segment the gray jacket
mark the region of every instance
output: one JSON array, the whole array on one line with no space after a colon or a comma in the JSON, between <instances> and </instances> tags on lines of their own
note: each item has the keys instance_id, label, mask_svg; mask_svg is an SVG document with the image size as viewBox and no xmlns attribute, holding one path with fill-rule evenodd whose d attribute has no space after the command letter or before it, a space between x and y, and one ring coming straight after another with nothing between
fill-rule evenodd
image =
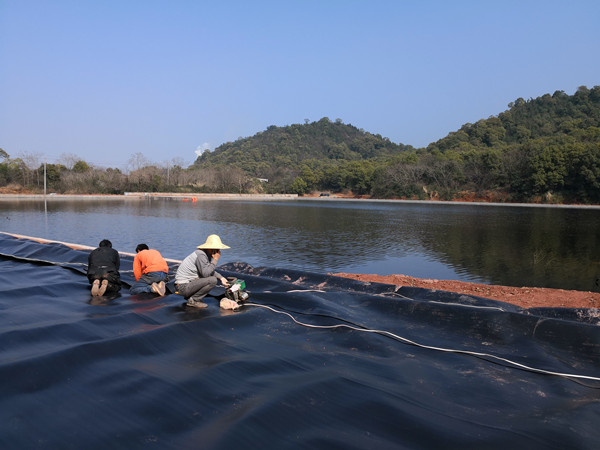
<instances>
[{"instance_id":1,"label":"gray jacket","mask_svg":"<svg viewBox=\"0 0 600 450\"><path fill-rule=\"evenodd\" d=\"M198 249L186 257L182 262L176 271L175 280L175 284L184 284L199 278L205 278L213 276L220 278L223 276L216 271L216 266L210 262L206 253L202 250Z\"/></svg>"}]
</instances>

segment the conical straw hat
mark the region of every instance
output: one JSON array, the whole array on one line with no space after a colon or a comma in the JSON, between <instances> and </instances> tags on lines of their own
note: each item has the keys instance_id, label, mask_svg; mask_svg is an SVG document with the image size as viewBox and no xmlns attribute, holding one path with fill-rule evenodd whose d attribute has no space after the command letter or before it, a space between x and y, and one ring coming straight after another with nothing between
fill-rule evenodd
<instances>
[{"instance_id":1,"label":"conical straw hat","mask_svg":"<svg viewBox=\"0 0 600 450\"><path fill-rule=\"evenodd\" d=\"M211 235L209 235L204 244L198 246L197 248L202 249L229 249L230 247L222 243L222 242L219 236L215 234Z\"/></svg>"}]
</instances>

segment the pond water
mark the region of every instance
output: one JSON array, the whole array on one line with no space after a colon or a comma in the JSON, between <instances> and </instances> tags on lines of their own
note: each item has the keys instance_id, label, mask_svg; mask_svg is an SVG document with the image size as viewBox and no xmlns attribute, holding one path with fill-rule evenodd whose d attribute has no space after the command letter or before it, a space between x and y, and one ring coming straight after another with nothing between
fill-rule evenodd
<instances>
[{"instance_id":1,"label":"pond water","mask_svg":"<svg viewBox=\"0 0 600 450\"><path fill-rule=\"evenodd\" d=\"M302 199L274 201L222 200L202 200L191 202L169 199L91 201L55 199L46 201L20 200L0 202L0 231L94 246L103 238L110 239L117 250L132 253L138 243L145 242L168 258L181 260L205 240L207 235L217 233L231 249L224 251L219 264L241 261L252 265L295 269L319 273L342 272L389 274L401 274L423 278L450 279L517 286L531 286L598 291L597 279L600 274L600 232L598 228L600 209L449 204L375 201L319 200Z\"/></svg>"}]
</instances>

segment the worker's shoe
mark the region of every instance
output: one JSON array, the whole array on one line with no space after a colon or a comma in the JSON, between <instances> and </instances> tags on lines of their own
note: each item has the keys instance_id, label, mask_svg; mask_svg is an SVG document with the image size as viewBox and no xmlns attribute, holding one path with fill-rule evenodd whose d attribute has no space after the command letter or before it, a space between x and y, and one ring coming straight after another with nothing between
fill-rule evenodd
<instances>
[{"instance_id":1,"label":"worker's shoe","mask_svg":"<svg viewBox=\"0 0 600 450\"><path fill-rule=\"evenodd\" d=\"M165 282L161 281L158 283L152 283L151 287L153 292L159 295L160 296L164 296L166 292L166 287Z\"/></svg>"},{"instance_id":2,"label":"worker's shoe","mask_svg":"<svg viewBox=\"0 0 600 450\"><path fill-rule=\"evenodd\" d=\"M108 280L104 279L101 283L98 292L97 296L103 296L105 293L107 289L108 285Z\"/></svg>"},{"instance_id":3,"label":"worker's shoe","mask_svg":"<svg viewBox=\"0 0 600 450\"><path fill-rule=\"evenodd\" d=\"M190 299L189 298L185 306L201 309L206 308L209 306L207 304L201 301L197 301Z\"/></svg>"},{"instance_id":4,"label":"worker's shoe","mask_svg":"<svg viewBox=\"0 0 600 450\"><path fill-rule=\"evenodd\" d=\"M97 296L101 294L99 294L100 284L100 280L96 279L95 281L94 279L91 289L91 295L93 296Z\"/></svg>"}]
</instances>

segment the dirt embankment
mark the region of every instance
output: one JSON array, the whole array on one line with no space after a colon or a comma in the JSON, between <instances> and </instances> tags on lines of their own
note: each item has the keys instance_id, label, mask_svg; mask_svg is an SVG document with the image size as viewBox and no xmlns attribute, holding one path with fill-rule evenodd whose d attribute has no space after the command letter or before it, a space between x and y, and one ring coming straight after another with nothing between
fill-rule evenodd
<instances>
[{"instance_id":1,"label":"dirt embankment","mask_svg":"<svg viewBox=\"0 0 600 450\"><path fill-rule=\"evenodd\" d=\"M590 292L542 288L500 286L448 280L422 279L401 275L393 275L385 276L368 274L334 273L333 275L361 281L383 283L398 286L408 286L460 293L462 294L487 298L513 304L523 308L544 307L590 308L600 308L600 292Z\"/></svg>"}]
</instances>

